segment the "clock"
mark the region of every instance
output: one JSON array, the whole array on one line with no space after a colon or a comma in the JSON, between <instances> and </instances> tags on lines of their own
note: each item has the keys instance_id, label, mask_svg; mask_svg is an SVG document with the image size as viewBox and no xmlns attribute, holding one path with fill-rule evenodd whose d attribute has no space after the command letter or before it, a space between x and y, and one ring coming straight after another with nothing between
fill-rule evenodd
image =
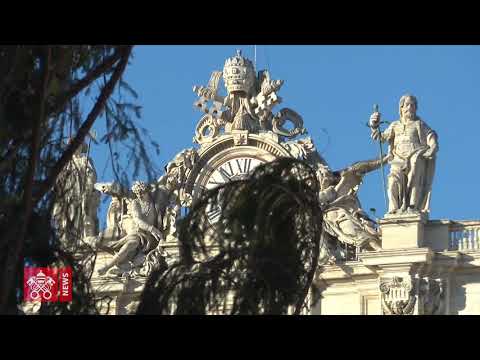
<instances>
[{"instance_id":1,"label":"clock","mask_svg":"<svg viewBox=\"0 0 480 360\"><path fill-rule=\"evenodd\" d=\"M185 192L191 195L194 203L198 200L205 191L213 189L230 181L243 179L249 176L258 166L272 161L280 157L291 157L290 153L278 141L278 137L272 133L256 134L248 133L248 131L238 131L223 135L210 144L206 144L199 149L198 154L198 159L192 169L187 176L187 180L185 186ZM209 220L211 224L215 223L221 214L221 210L217 205L206 209Z\"/></svg>"},{"instance_id":2,"label":"clock","mask_svg":"<svg viewBox=\"0 0 480 360\"><path fill-rule=\"evenodd\" d=\"M208 180L203 188L209 190L233 180L240 180L248 177L258 165L265 163L263 159L256 158L251 156L238 156L225 161L225 162L213 170L208 176Z\"/></svg>"},{"instance_id":3,"label":"clock","mask_svg":"<svg viewBox=\"0 0 480 360\"><path fill-rule=\"evenodd\" d=\"M199 185L202 191L213 189L228 182L235 180L241 180L247 178L257 166L266 162L264 160L250 156L238 156L225 161L225 162L213 170L207 177L208 180L205 185ZM209 204L206 208L206 213L208 220L212 225L216 223L220 217L222 208L217 204Z\"/></svg>"}]
</instances>

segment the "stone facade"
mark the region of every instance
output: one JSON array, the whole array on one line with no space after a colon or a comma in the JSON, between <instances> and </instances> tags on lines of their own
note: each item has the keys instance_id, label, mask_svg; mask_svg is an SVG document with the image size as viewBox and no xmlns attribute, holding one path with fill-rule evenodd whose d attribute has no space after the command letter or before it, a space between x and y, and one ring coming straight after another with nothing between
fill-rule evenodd
<instances>
[{"instance_id":1,"label":"stone facade","mask_svg":"<svg viewBox=\"0 0 480 360\"><path fill-rule=\"evenodd\" d=\"M392 224L392 219L380 223L383 251L359 253L357 260L320 267L313 287L315 297L312 301L311 314L320 315L342 314L363 315L395 314L430 315L467 315L480 314L480 221L459 222L431 220L419 217L415 219L400 218L398 225Z\"/></svg>"}]
</instances>

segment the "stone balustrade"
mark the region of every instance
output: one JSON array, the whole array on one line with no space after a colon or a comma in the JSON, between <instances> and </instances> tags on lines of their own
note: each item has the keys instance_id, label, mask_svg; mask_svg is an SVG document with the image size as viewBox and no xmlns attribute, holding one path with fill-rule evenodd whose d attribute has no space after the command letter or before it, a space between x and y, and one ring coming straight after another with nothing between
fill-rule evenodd
<instances>
[{"instance_id":1,"label":"stone balustrade","mask_svg":"<svg viewBox=\"0 0 480 360\"><path fill-rule=\"evenodd\" d=\"M480 250L480 221L459 221L457 222L453 222L450 224L448 229L449 233L449 250L456 250L460 251L473 250Z\"/></svg>"}]
</instances>

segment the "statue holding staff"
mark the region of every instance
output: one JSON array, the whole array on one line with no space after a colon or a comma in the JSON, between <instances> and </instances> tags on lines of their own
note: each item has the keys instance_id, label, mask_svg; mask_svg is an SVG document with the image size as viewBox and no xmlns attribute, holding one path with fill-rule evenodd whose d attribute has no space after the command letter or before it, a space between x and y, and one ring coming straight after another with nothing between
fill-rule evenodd
<instances>
[{"instance_id":1,"label":"statue holding staff","mask_svg":"<svg viewBox=\"0 0 480 360\"><path fill-rule=\"evenodd\" d=\"M438 149L438 138L436 133L417 115L418 103L415 96L407 94L401 97L399 107L400 119L391 123L385 131L381 132L379 128L380 120L380 114L377 110L371 115L369 123L371 130L371 137L375 140L381 140L389 143L388 161L390 165L387 187L388 201L388 214L414 213L429 212L429 206L431 194L431 189L435 167L435 160Z\"/></svg>"}]
</instances>

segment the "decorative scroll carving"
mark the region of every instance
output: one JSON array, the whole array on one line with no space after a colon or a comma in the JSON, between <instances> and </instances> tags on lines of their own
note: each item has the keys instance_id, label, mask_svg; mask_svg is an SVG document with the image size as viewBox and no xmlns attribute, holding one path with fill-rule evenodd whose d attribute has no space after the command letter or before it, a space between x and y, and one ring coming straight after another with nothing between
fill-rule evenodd
<instances>
[{"instance_id":1,"label":"decorative scroll carving","mask_svg":"<svg viewBox=\"0 0 480 360\"><path fill-rule=\"evenodd\" d=\"M195 131L195 136L193 139L193 141L201 145L201 144L214 141L213 140L220 134L220 130L222 125L217 119L210 115L204 115L200 120L197 125Z\"/></svg>"},{"instance_id":2,"label":"decorative scroll carving","mask_svg":"<svg viewBox=\"0 0 480 360\"><path fill-rule=\"evenodd\" d=\"M294 137L301 134L305 134L306 130L303 126L303 120L301 116L293 110L288 108L284 108L277 113L274 117L272 123L273 128L273 132L279 135L287 137ZM283 126L288 120L293 124L293 128L290 130L285 129Z\"/></svg>"}]
</instances>

